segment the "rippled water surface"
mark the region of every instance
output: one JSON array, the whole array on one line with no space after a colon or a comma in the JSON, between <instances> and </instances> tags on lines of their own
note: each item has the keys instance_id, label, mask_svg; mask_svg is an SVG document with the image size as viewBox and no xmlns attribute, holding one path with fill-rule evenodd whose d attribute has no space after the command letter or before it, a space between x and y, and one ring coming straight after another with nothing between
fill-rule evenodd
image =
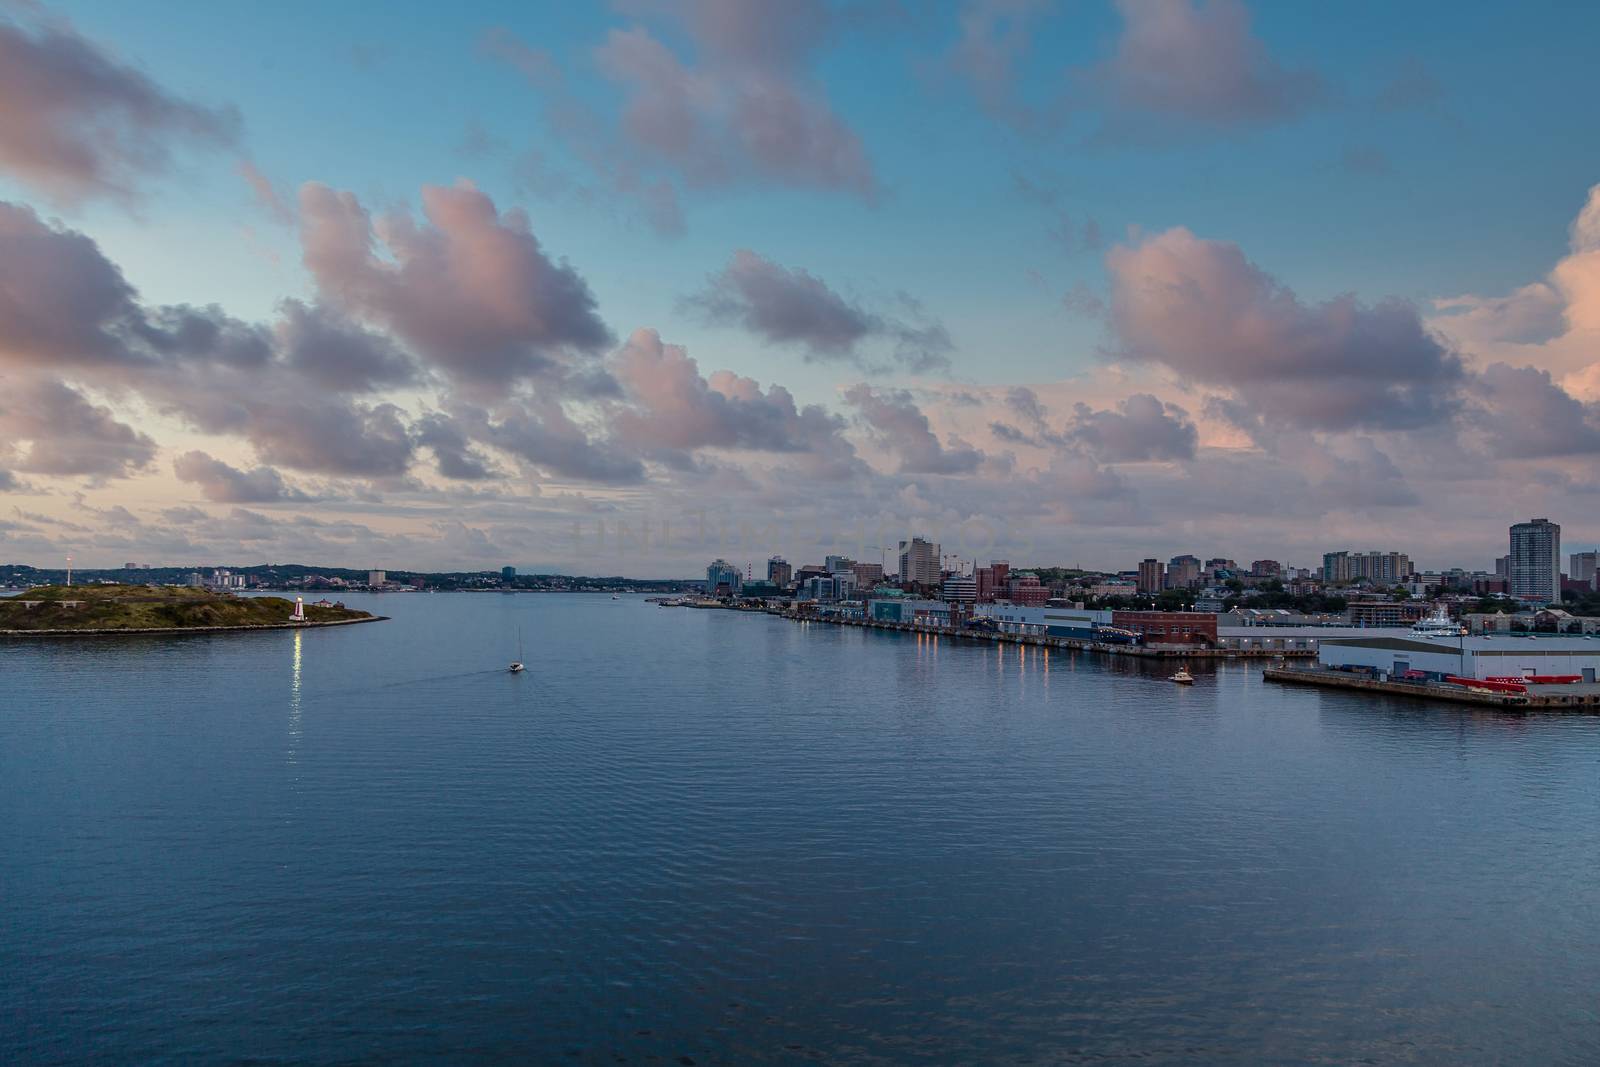
<instances>
[{"instance_id":1,"label":"rippled water surface","mask_svg":"<svg viewBox=\"0 0 1600 1067\"><path fill-rule=\"evenodd\" d=\"M345 629L154 640L0 641L0 1062L454 1062L1194 1063L1600 1063L1600 718L1500 715L1270 685L1244 664L1201 670L1192 690L1167 684L1165 670L596 597L415 594L346 599L394 619ZM506 675L521 627L529 671Z\"/></svg>"}]
</instances>

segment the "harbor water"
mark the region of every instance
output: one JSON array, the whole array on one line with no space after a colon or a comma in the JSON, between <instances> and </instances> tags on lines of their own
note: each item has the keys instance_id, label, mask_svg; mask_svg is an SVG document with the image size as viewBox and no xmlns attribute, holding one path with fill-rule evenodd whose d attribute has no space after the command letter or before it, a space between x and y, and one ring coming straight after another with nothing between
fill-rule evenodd
<instances>
[{"instance_id":1,"label":"harbor water","mask_svg":"<svg viewBox=\"0 0 1600 1067\"><path fill-rule=\"evenodd\" d=\"M941 639L580 595L411 594L344 598L391 621L347 628L167 638L0 639L0 1063L1075 1063L1599 1063L1600 1043L1600 717L1510 713L1263 682L1259 665L1193 662L1194 686L1171 685L1172 665ZM520 628L526 673L508 675Z\"/></svg>"}]
</instances>

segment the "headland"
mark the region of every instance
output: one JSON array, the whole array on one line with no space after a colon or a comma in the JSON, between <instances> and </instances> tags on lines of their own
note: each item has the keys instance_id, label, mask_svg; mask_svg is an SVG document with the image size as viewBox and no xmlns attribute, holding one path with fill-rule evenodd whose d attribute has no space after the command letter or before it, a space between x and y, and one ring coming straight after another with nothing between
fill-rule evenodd
<instances>
[{"instance_id":1,"label":"headland","mask_svg":"<svg viewBox=\"0 0 1600 1067\"><path fill-rule=\"evenodd\" d=\"M15 597L0 599L0 636L73 636L141 634L168 635L266 629L298 629L378 621L384 618L337 604L304 604L302 617L296 617L296 602L280 597L244 597L206 589L136 585L42 586Z\"/></svg>"}]
</instances>

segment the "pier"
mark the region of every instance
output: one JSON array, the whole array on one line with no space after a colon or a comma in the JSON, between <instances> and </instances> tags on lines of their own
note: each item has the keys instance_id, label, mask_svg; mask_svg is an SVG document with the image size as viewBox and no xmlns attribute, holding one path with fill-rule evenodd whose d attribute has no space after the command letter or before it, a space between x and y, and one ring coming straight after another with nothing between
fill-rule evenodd
<instances>
[{"instance_id":1,"label":"pier","mask_svg":"<svg viewBox=\"0 0 1600 1067\"><path fill-rule=\"evenodd\" d=\"M1318 667L1266 667L1262 672L1265 680L1288 684L1309 685L1514 710L1550 709L1583 710L1600 714L1600 684L1529 685L1527 693L1519 694L1492 692L1452 683L1375 678L1364 674Z\"/></svg>"}]
</instances>

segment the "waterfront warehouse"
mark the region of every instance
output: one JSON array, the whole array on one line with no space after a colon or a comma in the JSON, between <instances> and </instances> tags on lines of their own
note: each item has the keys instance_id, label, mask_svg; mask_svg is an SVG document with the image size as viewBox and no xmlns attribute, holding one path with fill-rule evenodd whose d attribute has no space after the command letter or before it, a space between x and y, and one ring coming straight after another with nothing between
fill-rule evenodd
<instances>
[{"instance_id":1,"label":"waterfront warehouse","mask_svg":"<svg viewBox=\"0 0 1600 1067\"><path fill-rule=\"evenodd\" d=\"M1474 636L1460 635L1420 636L1410 632L1322 639L1318 644L1319 663L1326 668L1370 670L1398 678L1423 676L1436 680L1451 676L1487 680L1563 677L1594 683L1600 667L1600 641L1592 636Z\"/></svg>"}]
</instances>

